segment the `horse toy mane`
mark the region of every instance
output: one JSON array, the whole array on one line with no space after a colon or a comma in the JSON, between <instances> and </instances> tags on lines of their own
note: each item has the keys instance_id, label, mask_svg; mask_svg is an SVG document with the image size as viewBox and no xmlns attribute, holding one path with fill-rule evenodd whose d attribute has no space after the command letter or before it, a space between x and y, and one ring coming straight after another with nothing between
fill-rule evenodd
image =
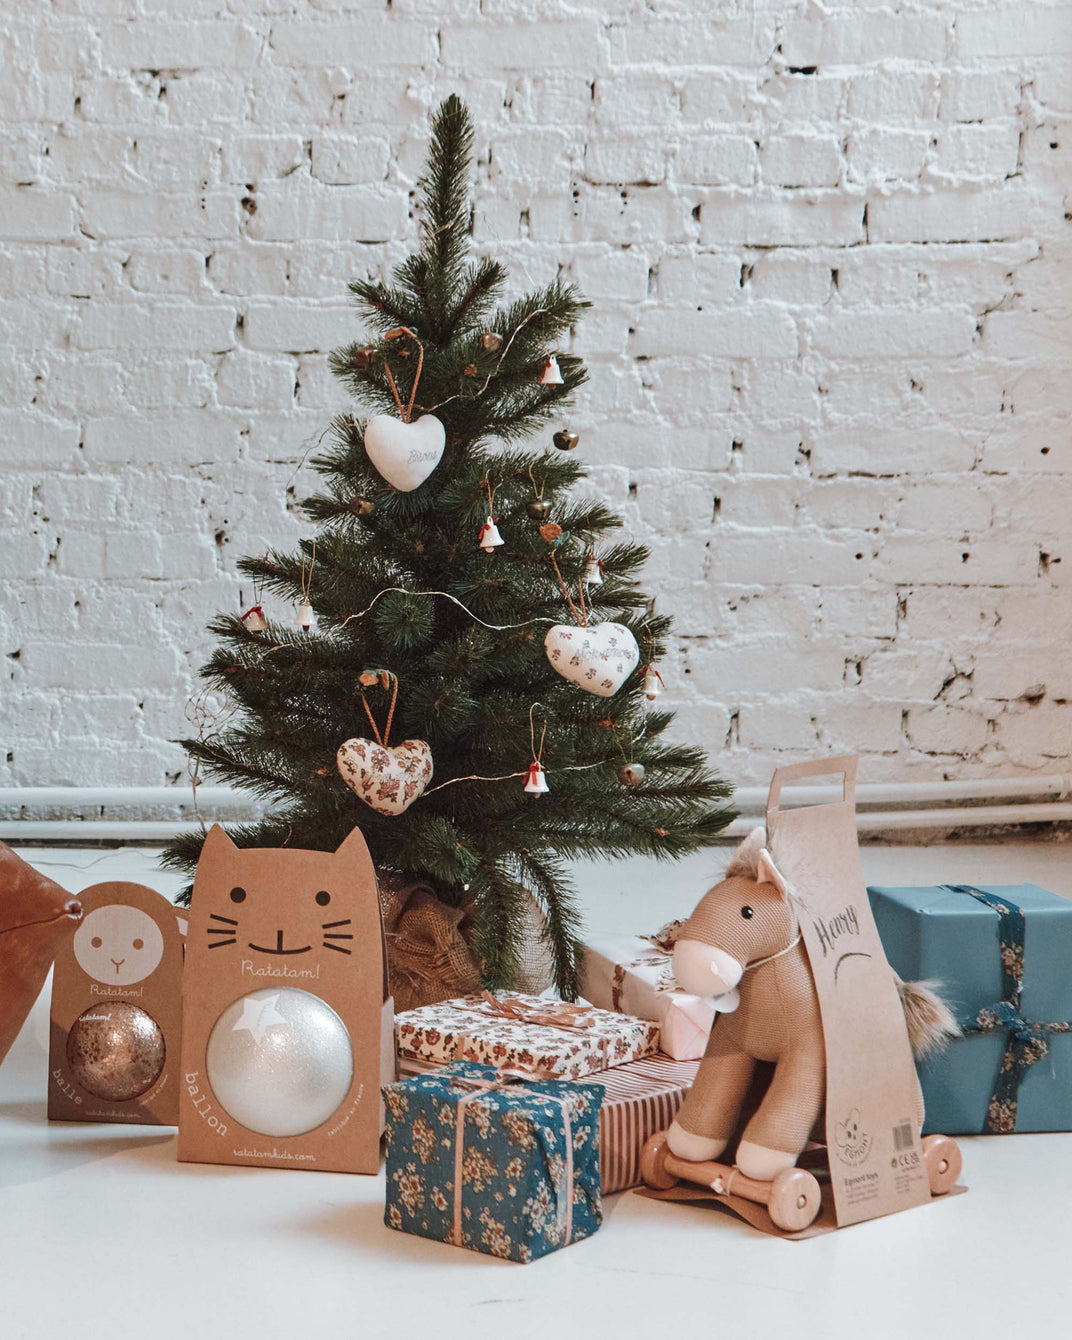
<instances>
[{"instance_id":1,"label":"horse toy mane","mask_svg":"<svg viewBox=\"0 0 1072 1340\"><path fill-rule=\"evenodd\" d=\"M749 1178L770 1179L794 1165L822 1111L825 1099L826 1065L821 1013L809 962L800 935L795 897L767 851L765 830L759 826L748 835L734 853L723 879L706 893L677 934L674 949L674 974L685 991L712 998L719 1013L697 1078L667 1136L670 1151L684 1160L715 1160L731 1140L758 1061L774 1062L774 1077L738 1144L737 1165ZM902 982L894 973L913 1050L920 1057L959 1033L955 1019L930 982ZM923 1125L922 1095L918 1094L918 1120Z\"/></svg>"}]
</instances>

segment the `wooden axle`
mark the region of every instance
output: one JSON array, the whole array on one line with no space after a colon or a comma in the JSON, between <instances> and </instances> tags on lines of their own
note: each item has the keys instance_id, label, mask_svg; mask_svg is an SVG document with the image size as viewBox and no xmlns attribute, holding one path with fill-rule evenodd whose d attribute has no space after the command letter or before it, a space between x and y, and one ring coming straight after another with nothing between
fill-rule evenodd
<instances>
[{"instance_id":1,"label":"wooden axle","mask_svg":"<svg viewBox=\"0 0 1072 1340\"><path fill-rule=\"evenodd\" d=\"M668 1147L666 1132L649 1137L641 1152L640 1169L644 1182L657 1189L669 1189L681 1181L708 1187L718 1196L736 1195L766 1206L772 1222L786 1231L798 1231L812 1224L820 1209L821 1191L815 1176L797 1167L786 1168L769 1181L752 1179L738 1170L714 1161L689 1161L676 1156ZM930 1190L933 1195L946 1194L955 1185L961 1171L962 1157L956 1142L945 1135L929 1135L921 1141Z\"/></svg>"},{"instance_id":2,"label":"wooden axle","mask_svg":"<svg viewBox=\"0 0 1072 1340\"><path fill-rule=\"evenodd\" d=\"M736 1195L766 1206L772 1222L778 1227L790 1231L797 1231L811 1224L819 1212L821 1197L819 1185L813 1175L796 1167L785 1169L770 1181L752 1179L736 1169L712 1161L694 1162L679 1158L669 1150L665 1132L651 1136L642 1150L640 1168L644 1182L658 1189L668 1189L681 1180L708 1187L717 1195Z\"/></svg>"}]
</instances>

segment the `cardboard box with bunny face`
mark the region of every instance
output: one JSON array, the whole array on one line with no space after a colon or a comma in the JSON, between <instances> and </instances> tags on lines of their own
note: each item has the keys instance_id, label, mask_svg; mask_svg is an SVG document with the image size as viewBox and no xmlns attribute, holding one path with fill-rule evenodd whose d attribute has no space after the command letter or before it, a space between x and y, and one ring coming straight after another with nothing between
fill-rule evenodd
<instances>
[{"instance_id":1,"label":"cardboard box with bunny face","mask_svg":"<svg viewBox=\"0 0 1072 1340\"><path fill-rule=\"evenodd\" d=\"M79 896L85 913L75 935L62 946L56 957L52 996L48 1105L49 1119L177 1125L178 1115L181 1011L182 936L176 909L159 892L127 881L94 885Z\"/></svg>"},{"instance_id":2,"label":"cardboard box with bunny face","mask_svg":"<svg viewBox=\"0 0 1072 1340\"><path fill-rule=\"evenodd\" d=\"M381 1085L394 1079L393 1008L386 988L386 961L375 873L363 835L356 829L334 853L283 848L239 849L218 825L208 833L197 871L191 902L184 986L184 1029L179 1140L179 1160L365 1173L378 1171L382 1118Z\"/></svg>"}]
</instances>

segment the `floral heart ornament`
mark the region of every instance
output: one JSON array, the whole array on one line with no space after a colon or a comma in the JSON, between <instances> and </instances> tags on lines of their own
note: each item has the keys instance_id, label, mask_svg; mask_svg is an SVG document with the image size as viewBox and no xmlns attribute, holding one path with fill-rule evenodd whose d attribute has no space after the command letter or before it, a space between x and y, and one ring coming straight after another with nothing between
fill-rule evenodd
<instances>
[{"instance_id":1,"label":"floral heart ornament","mask_svg":"<svg viewBox=\"0 0 1072 1340\"><path fill-rule=\"evenodd\" d=\"M361 696L375 739L356 737L344 742L337 751L337 767L342 779L355 795L377 812L389 817L402 814L424 791L433 774L433 758L428 742L411 738L391 748L389 737L398 694L398 677L386 670L366 670L359 677ZM386 688L393 683L393 690L385 727L381 735L364 690L377 685Z\"/></svg>"},{"instance_id":2,"label":"floral heart ornament","mask_svg":"<svg viewBox=\"0 0 1072 1340\"><path fill-rule=\"evenodd\" d=\"M443 423L431 413L422 414L415 422L411 422L417 389L423 364L423 346L413 330L405 326L388 332L384 338L392 340L406 336L416 343L419 353L408 402L404 407L388 362L384 357L384 370L400 416L378 415L369 420L364 431L364 446L371 463L384 479L401 493L413 491L428 478L438 465L445 447L445 429Z\"/></svg>"},{"instance_id":3,"label":"floral heart ornament","mask_svg":"<svg viewBox=\"0 0 1072 1340\"><path fill-rule=\"evenodd\" d=\"M407 740L393 747L386 747L368 738L353 738L341 745L337 753L337 766L343 781L358 797L378 813L388 816L399 816L423 793L433 774L433 760L429 744L422 740Z\"/></svg>"},{"instance_id":4,"label":"floral heart ornament","mask_svg":"<svg viewBox=\"0 0 1072 1340\"><path fill-rule=\"evenodd\" d=\"M618 691L639 663L640 653L635 637L629 629L617 623L606 622L595 625L573 626L560 624L550 627L545 638L545 651L552 667L565 679L598 696L609 697Z\"/></svg>"}]
</instances>

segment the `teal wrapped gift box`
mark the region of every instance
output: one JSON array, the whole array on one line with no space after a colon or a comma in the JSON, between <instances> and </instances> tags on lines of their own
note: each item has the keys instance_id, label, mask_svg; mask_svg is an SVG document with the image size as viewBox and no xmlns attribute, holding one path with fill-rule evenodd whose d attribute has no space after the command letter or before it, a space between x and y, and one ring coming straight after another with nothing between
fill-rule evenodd
<instances>
[{"instance_id":1,"label":"teal wrapped gift box","mask_svg":"<svg viewBox=\"0 0 1072 1340\"><path fill-rule=\"evenodd\" d=\"M598 1116L605 1091L599 1085L539 1079L517 1079L477 1063L462 1061L385 1087L387 1157L385 1222L389 1227L525 1263L595 1233L602 1220Z\"/></svg>"},{"instance_id":2,"label":"teal wrapped gift box","mask_svg":"<svg viewBox=\"0 0 1072 1340\"><path fill-rule=\"evenodd\" d=\"M868 890L877 926L889 961L901 978L933 980L955 1013L966 1035L918 1066L926 1108L924 1131L954 1134L1072 1130L1072 902L1035 885L996 886L959 884L909 888L872 887Z\"/></svg>"}]
</instances>

